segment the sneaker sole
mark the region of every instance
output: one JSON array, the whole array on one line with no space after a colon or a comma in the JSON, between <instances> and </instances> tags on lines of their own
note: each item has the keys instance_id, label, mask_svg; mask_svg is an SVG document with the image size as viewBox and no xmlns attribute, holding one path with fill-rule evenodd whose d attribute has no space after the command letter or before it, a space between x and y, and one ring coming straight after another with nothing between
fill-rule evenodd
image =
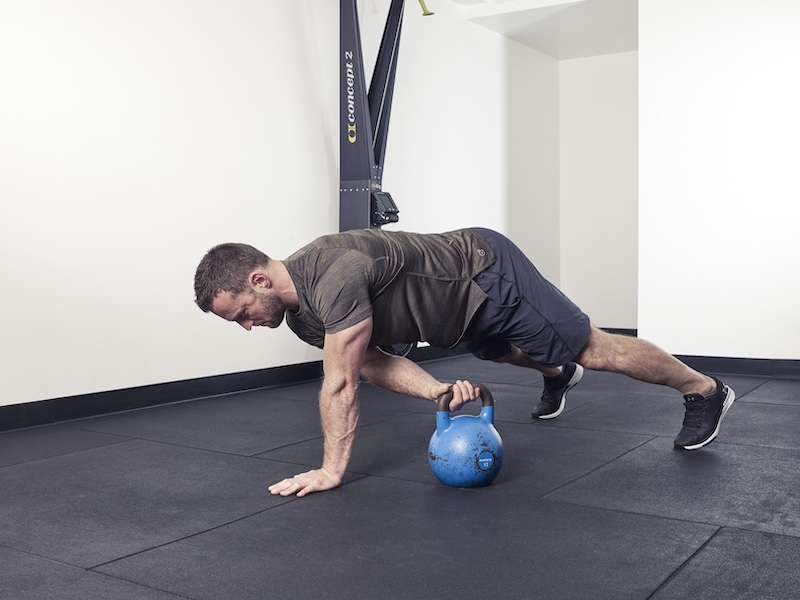
<instances>
[{"instance_id":1,"label":"sneaker sole","mask_svg":"<svg viewBox=\"0 0 800 600\"><path fill-rule=\"evenodd\" d=\"M566 403L567 393L579 383L582 378L584 371L583 367L576 363L576 371L570 379L566 387L565 391L558 409L552 413L545 415L534 415L541 420L547 420L556 418L563 412Z\"/></svg>"},{"instance_id":2,"label":"sneaker sole","mask_svg":"<svg viewBox=\"0 0 800 600\"><path fill-rule=\"evenodd\" d=\"M679 446L688 451L699 449L711 443L717 436L720 430L722 421L727 412L735 400L735 393L730 387L726 386L726 397L723 405L723 409L719 419L718 420L715 428L709 437L702 441L695 444L684 446Z\"/></svg>"}]
</instances>

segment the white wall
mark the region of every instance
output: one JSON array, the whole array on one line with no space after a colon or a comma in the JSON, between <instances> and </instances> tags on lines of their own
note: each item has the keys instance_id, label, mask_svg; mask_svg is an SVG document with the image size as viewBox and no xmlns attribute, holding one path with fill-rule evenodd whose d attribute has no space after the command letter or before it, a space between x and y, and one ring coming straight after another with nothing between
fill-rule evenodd
<instances>
[{"instance_id":1,"label":"white wall","mask_svg":"<svg viewBox=\"0 0 800 600\"><path fill-rule=\"evenodd\" d=\"M281 259L315 236L337 230L338 2L235 0L140 0L134 3L105 0L29 0L22 2L0 1L0 203L0 263L2 330L0 405L59 397L316 360L320 353L298 341L288 330L247 332L199 311L192 303L192 277L197 261L211 244L231 240L250 242ZM436 17L421 17L414 2L407 6L384 185L398 199L403 229L429 231L479 224L504 229L509 217L509 190L518 189L505 161L509 151L535 151L536 139L521 144L525 132L508 133L507 90L546 88L552 81L537 82L535 69L520 82L508 80L506 56L519 63L535 53L463 20L459 9L444 1L435 6ZM360 4L364 38L379 37L388 0L366 0Z\"/></svg>"},{"instance_id":2,"label":"white wall","mask_svg":"<svg viewBox=\"0 0 800 600\"><path fill-rule=\"evenodd\" d=\"M332 203L330 149L319 142L320 109L306 82L314 77L302 5L289 3L142 0L134 3L85 0L0 2L0 78L3 82L0 162L3 166L0 194L5 209L0 231L0 268L6 291L0 301L4 321L0 402L5 404L119 388L305 360L312 355L283 331L274 336L245 335L203 314L192 305L192 271L207 246L234 238L261 244L277 254L287 253L296 243L274 220L292 209L313 217L290 228L300 239L329 229L327 205ZM285 45L291 42L298 55L287 59Z\"/></svg>"},{"instance_id":3,"label":"white wall","mask_svg":"<svg viewBox=\"0 0 800 600\"><path fill-rule=\"evenodd\" d=\"M417 2L408 2L400 45L397 79L388 139L383 188L391 193L400 208L400 223L385 228L427 232L481 225L501 230L505 221L506 205L504 154L505 137L504 116L505 89L504 50L511 42L480 27L464 22L460 8L448 0L435 3L435 15L422 18ZM362 27L377 32L383 31L384 12L365 10L362 14ZM364 31L365 53L375 54L379 39L368 45Z\"/></svg>"},{"instance_id":4,"label":"white wall","mask_svg":"<svg viewBox=\"0 0 800 600\"><path fill-rule=\"evenodd\" d=\"M644 336L679 354L772 359L800 359L800 280L798 276L800 199L797 144L800 137L800 80L797 75L797 58L800 54L800 4L794 0L733 1L722 3L712 0L640 0L640 215L639 332Z\"/></svg>"},{"instance_id":5,"label":"white wall","mask_svg":"<svg viewBox=\"0 0 800 600\"><path fill-rule=\"evenodd\" d=\"M638 184L638 52L627 52L560 61L560 227L561 289L590 316L595 325L602 327L637 329Z\"/></svg>"},{"instance_id":6,"label":"white wall","mask_svg":"<svg viewBox=\"0 0 800 600\"><path fill-rule=\"evenodd\" d=\"M505 149L505 181L496 185L506 185L508 205L504 230L537 266L544 276L557 285L561 283L560 244L560 217L559 149L560 139L559 114L559 61L514 43L508 46L506 61L506 87L505 128L508 133Z\"/></svg>"}]
</instances>

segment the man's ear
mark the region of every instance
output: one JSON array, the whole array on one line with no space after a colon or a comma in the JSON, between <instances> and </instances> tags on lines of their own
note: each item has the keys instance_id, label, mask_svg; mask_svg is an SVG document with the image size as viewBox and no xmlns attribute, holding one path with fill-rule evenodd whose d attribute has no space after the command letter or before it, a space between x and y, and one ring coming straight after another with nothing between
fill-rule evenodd
<instances>
[{"instance_id":1,"label":"man's ear","mask_svg":"<svg viewBox=\"0 0 800 600\"><path fill-rule=\"evenodd\" d=\"M257 270L252 272L249 277L249 281L252 286L258 288L267 288L271 287L271 280L263 270Z\"/></svg>"}]
</instances>

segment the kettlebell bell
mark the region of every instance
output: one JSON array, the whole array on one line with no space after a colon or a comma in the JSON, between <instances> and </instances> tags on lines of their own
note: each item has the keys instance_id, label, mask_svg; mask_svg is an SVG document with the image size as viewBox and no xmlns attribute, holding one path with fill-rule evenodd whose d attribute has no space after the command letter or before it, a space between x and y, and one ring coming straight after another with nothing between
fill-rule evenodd
<instances>
[{"instance_id":1,"label":"kettlebell bell","mask_svg":"<svg viewBox=\"0 0 800 600\"><path fill-rule=\"evenodd\" d=\"M477 487L489 485L500 472L503 461L503 445L501 437L493 424L494 414L494 405L493 396L485 386L476 384L480 389L480 394L483 404L480 414L476 416L468 415L450 416L449 404L453 397L452 389L437 399L436 430L430 439L428 456L431 469L440 482L447 486L465 488Z\"/></svg>"}]
</instances>

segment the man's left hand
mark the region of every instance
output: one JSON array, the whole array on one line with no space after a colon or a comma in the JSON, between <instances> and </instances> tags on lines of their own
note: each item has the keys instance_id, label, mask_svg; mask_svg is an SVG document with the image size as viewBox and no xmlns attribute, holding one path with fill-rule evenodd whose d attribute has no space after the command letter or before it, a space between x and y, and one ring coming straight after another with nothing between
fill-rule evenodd
<instances>
[{"instance_id":1,"label":"man's left hand","mask_svg":"<svg viewBox=\"0 0 800 600\"><path fill-rule=\"evenodd\" d=\"M340 486L341 480L325 469L321 468L316 470L309 471L281 481L269 487L269 491L274 495L288 496L296 493L297 497L302 497L310 493L332 489Z\"/></svg>"}]
</instances>

